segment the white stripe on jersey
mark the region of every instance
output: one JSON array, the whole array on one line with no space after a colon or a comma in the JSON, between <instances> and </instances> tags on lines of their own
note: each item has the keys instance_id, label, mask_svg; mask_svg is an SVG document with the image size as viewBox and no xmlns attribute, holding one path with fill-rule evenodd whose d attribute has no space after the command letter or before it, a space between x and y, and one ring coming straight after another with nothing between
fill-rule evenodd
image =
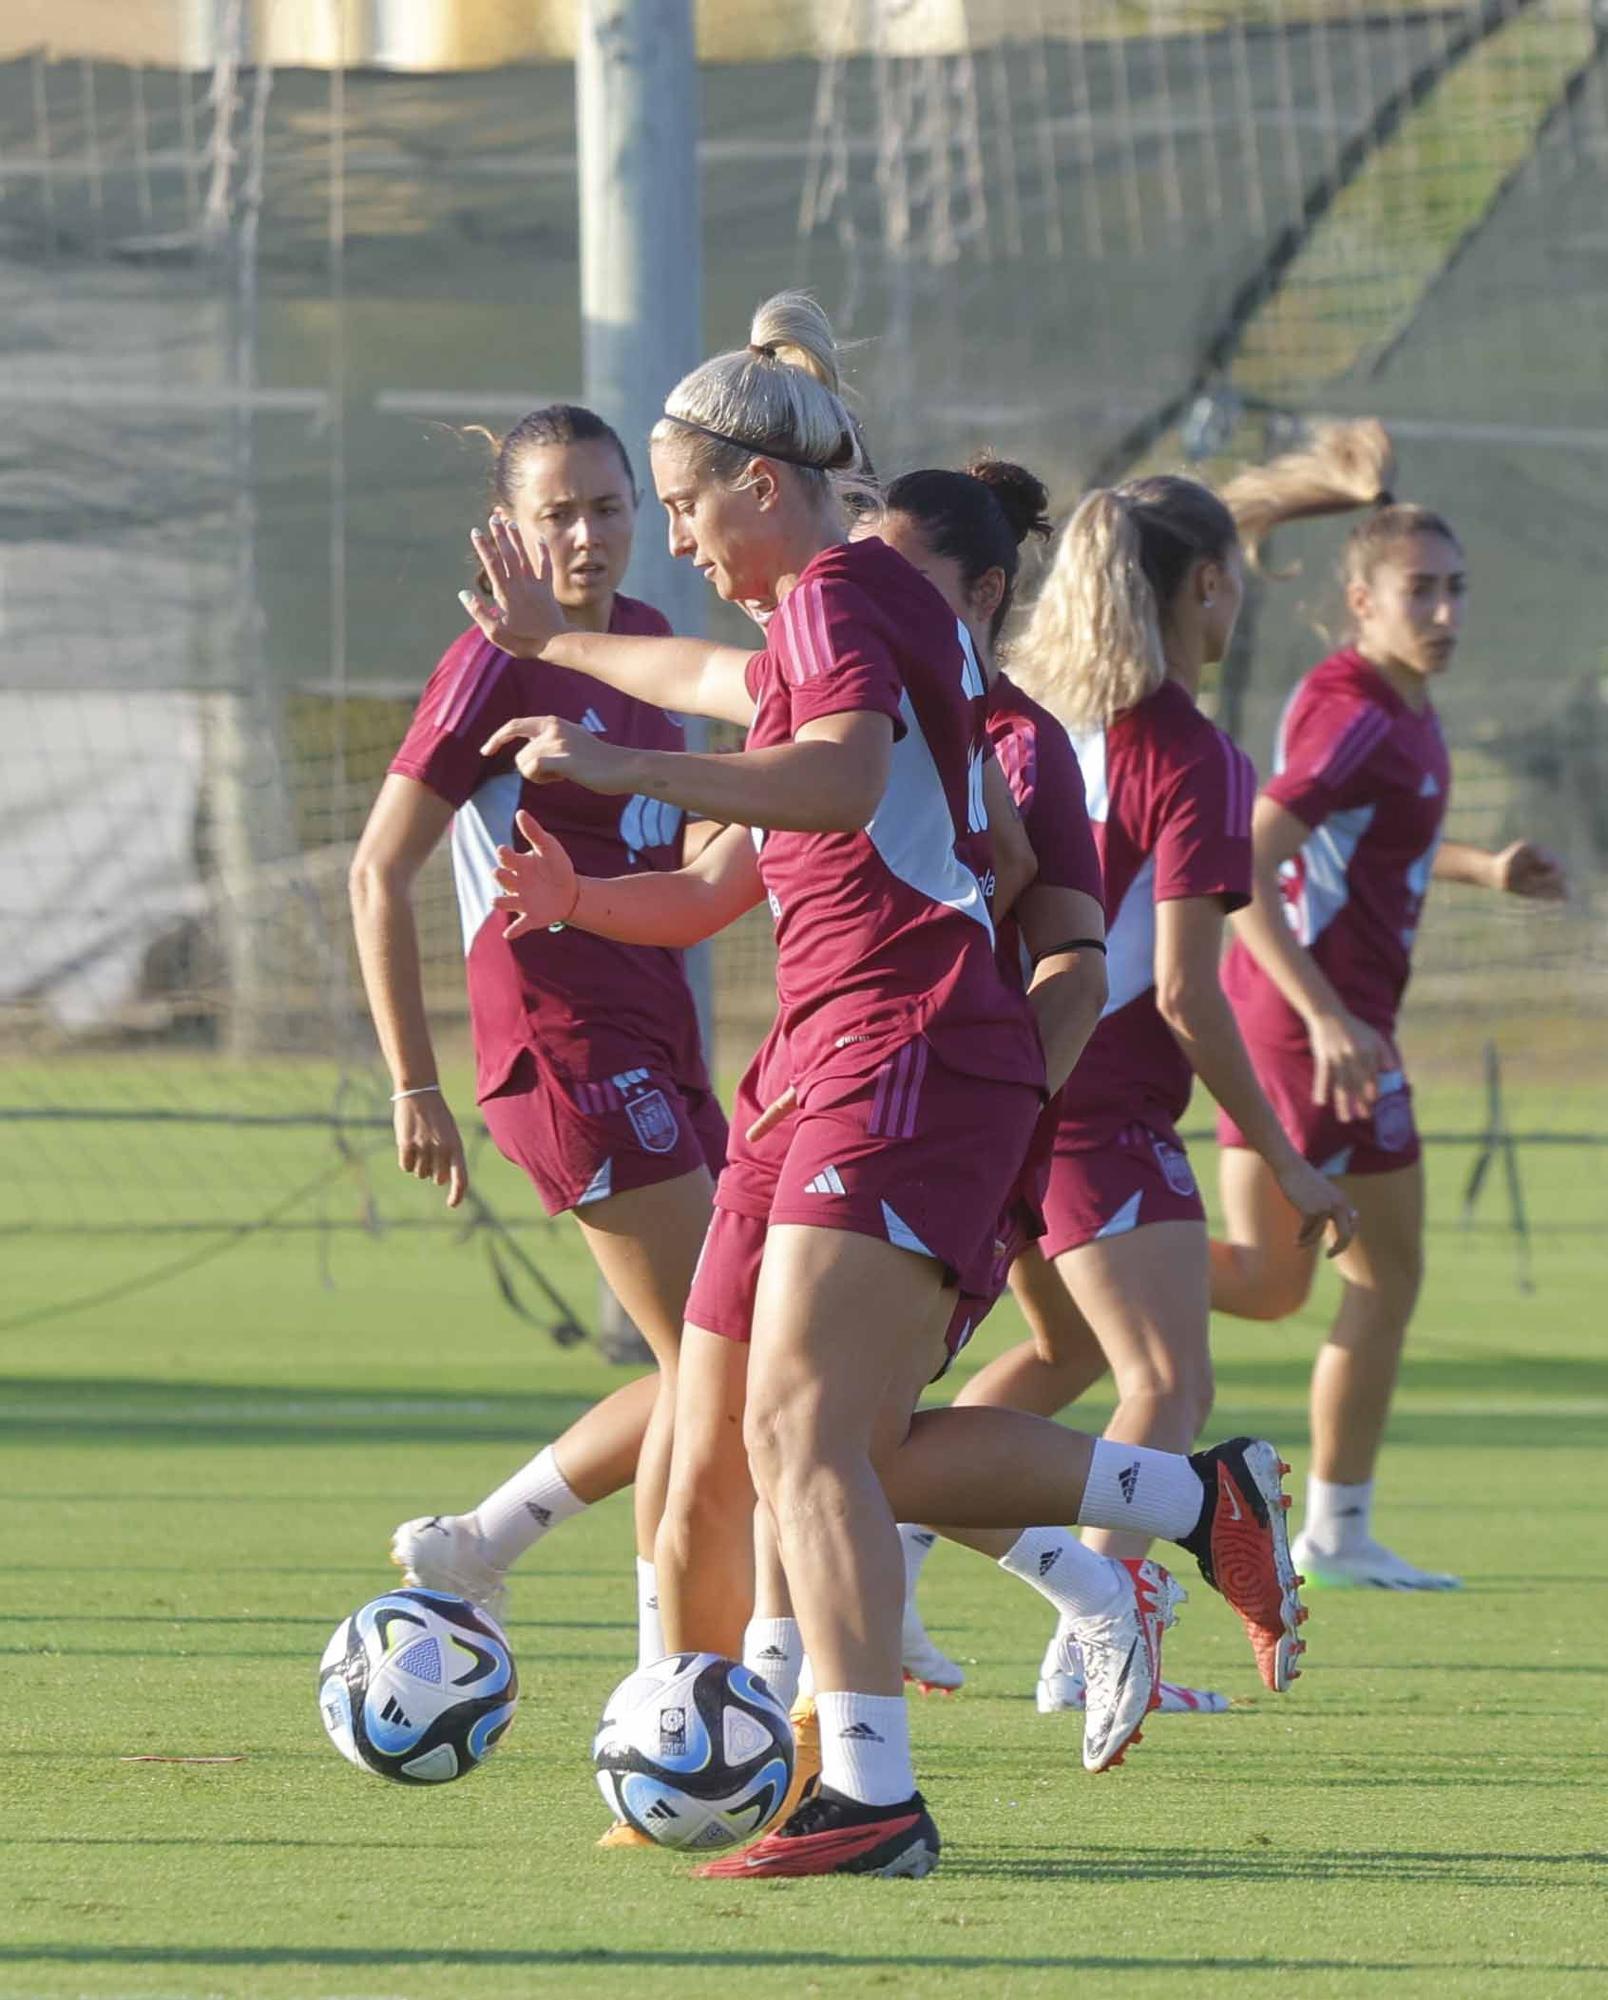
<instances>
[{"instance_id":1,"label":"white stripe on jersey","mask_svg":"<svg viewBox=\"0 0 1608 2000\"><path fill-rule=\"evenodd\" d=\"M1292 880L1299 871L1302 878L1300 892L1293 905L1294 927L1299 941L1310 949L1350 900L1348 868L1377 810L1371 805L1332 814L1302 847L1300 869L1291 861L1280 871Z\"/></svg>"},{"instance_id":2,"label":"white stripe on jersey","mask_svg":"<svg viewBox=\"0 0 1608 2000\"><path fill-rule=\"evenodd\" d=\"M955 852L956 831L944 787L907 689L901 693L900 710L906 733L893 745L888 783L865 833L890 872L931 901L958 910L976 920L991 939L995 933L980 882Z\"/></svg>"},{"instance_id":3,"label":"white stripe on jersey","mask_svg":"<svg viewBox=\"0 0 1608 2000\"><path fill-rule=\"evenodd\" d=\"M453 871L466 956L493 910L497 886L494 880L497 846L513 844L515 817L523 781L518 771L501 774L479 788L453 817L451 839Z\"/></svg>"},{"instance_id":4,"label":"white stripe on jersey","mask_svg":"<svg viewBox=\"0 0 1608 2000\"><path fill-rule=\"evenodd\" d=\"M977 657L971 636L964 623L957 619L956 627L958 640L963 653L962 674L962 691L969 699L987 699L987 681Z\"/></svg>"},{"instance_id":5,"label":"white stripe on jersey","mask_svg":"<svg viewBox=\"0 0 1608 2000\"><path fill-rule=\"evenodd\" d=\"M1086 733L1067 731L1083 775L1088 816L1092 823L1103 823L1109 818L1110 798L1108 777L1106 732L1102 727Z\"/></svg>"},{"instance_id":6,"label":"white stripe on jersey","mask_svg":"<svg viewBox=\"0 0 1608 2000\"><path fill-rule=\"evenodd\" d=\"M988 753L985 746L973 750L968 761L967 788L967 829L973 833L986 831L988 827L988 814L984 791L984 771Z\"/></svg>"},{"instance_id":7,"label":"white stripe on jersey","mask_svg":"<svg viewBox=\"0 0 1608 2000\"><path fill-rule=\"evenodd\" d=\"M1108 996L1101 1018L1111 1015L1153 987L1155 983L1156 924L1154 890L1156 868L1155 855L1148 855L1133 879L1106 931Z\"/></svg>"}]
</instances>

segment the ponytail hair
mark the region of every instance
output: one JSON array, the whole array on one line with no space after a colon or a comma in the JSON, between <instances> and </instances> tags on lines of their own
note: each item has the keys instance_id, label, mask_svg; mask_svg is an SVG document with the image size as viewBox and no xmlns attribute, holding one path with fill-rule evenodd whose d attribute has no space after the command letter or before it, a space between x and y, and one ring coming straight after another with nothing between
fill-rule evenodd
<instances>
[{"instance_id":1,"label":"ponytail hair","mask_svg":"<svg viewBox=\"0 0 1608 2000\"><path fill-rule=\"evenodd\" d=\"M1047 490L1038 478L1020 465L979 454L961 471L923 469L898 476L885 491L883 510L917 522L934 554L956 562L968 588L992 568L1002 571L1006 586L991 622L990 637L996 639L1011 608L1024 542L1032 535L1046 540L1052 533Z\"/></svg>"},{"instance_id":2,"label":"ponytail hair","mask_svg":"<svg viewBox=\"0 0 1608 2000\"><path fill-rule=\"evenodd\" d=\"M1304 444L1262 466L1245 469L1223 486L1222 497L1238 524L1250 563L1259 568L1262 543L1282 523L1368 509L1348 535L1342 557L1342 581L1366 580L1401 541L1415 534L1437 534L1460 547L1459 538L1442 515L1428 508L1396 500L1394 446L1386 427L1375 418L1316 426Z\"/></svg>"},{"instance_id":3,"label":"ponytail hair","mask_svg":"<svg viewBox=\"0 0 1608 2000\"><path fill-rule=\"evenodd\" d=\"M1020 639L1009 650L1011 677L1077 732L1103 726L1156 691L1167 677L1162 628L1177 594L1197 561L1227 559L1239 540L1232 514L1210 489L1191 479L1171 475L1145 478L1087 493L1063 530L1042 587Z\"/></svg>"},{"instance_id":4,"label":"ponytail hair","mask_svg":"<svg viewBox=\"0 0 1608 2000\"><path fill-rule=\"evenodd\" d=\"M754 315L747 347L714 357L681 379L667 399L664 414L652 433L655 442L673 435L691 443L698 474L725 484L736 483L753 457L765 456L795 467L803 478L821 490L875 491L858 426L843 402L837 346L830 321L818 302L806 293L789 290L764 301Z\"/></svg>"}]
</instances>

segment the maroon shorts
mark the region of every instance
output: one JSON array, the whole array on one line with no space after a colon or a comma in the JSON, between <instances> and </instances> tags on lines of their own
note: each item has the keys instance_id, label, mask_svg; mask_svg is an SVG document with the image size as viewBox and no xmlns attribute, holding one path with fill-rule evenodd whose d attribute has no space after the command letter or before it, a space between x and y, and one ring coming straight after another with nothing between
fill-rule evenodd
<instances>
[{"instance_id":1,"label":"maroon shorts","mask_svg":"<svg viewBox=\"0 0 1608 2000\"><path fill-rule=\"evenodd\" d=\"M621 1193L669 1181L702 1166L717 1176L725 1163L726 1121L713 1092L683 1085L654 1067L630 1068L608 1077L576 1082L548 1068L534 1050L524 1050L504 1083L479 1108L501 1154L528 1173L549 1216Z\"/></svg>"},{"instance_id":2,"label":"maroon shorts","mask_svg":"<svg viewBox=\"0 0 1608 2000\"><path fill-rule=\"evenodd\" d=\"M874 1237L933 1258L965 1290L995 1261L998 1220L1010 1201L1042 1104L1041 1093L1029 1086L983 1080L948 1070L919 1038L903 1045L869 1074L828 1077L805 1086L798 1109L757 1147L740 1136L716 1192L716 1217L688 1303L689 1321L730 1338L747 1338L761 1232L739 1229L736 1220L826 1227Z\"/></svg>"},{"instance_id":3,"label":"maroon shorts","mask_svg":"<svg viewBox=\"0 0 1608 2000\"><path fill-rule=\"evenodd\" d=\"M1330 1103L1312 1103L1314 1064L1309 1046L1250 1045L1250 1051L1257 1076L1286 1134L1307 1161L1328 1176L1380 1174L1402 1170L1419 1160L1421 1148L1413 1111L1411 1086L1400 1068L1379 1074L1379 1095L1373 1110L1361 1120L1341 1121ZM1232 1120L1220 1112L1217 1135L1220 1146L1245 1149L1247 1141Z\"/></svg>"},{"instance_id":4,"label":"maroon shorts","mask_svg":"<svg viewBox=\"0 0 1608 2000\"><path fill-rule=\"evenodd\" d=\"M1173 1127L1135 1122L1121 1129L1107 1144L1080 1148L1063 1143L1057 1147L1044 1204L1045 1226L1041 1249L1049 1259L1098 1239L1112 1238L1155 1223L1185 1220L1204 1223L1205 1213L1189 1158Z\"/></svg>"}]
</instances>

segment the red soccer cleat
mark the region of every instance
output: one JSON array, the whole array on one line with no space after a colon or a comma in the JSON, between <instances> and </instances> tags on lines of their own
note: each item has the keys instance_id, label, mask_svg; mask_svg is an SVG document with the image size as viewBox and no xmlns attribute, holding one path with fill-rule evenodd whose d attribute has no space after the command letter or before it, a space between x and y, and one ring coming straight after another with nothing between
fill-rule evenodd
<instances>
[{"instance_id":1,"label":"red soccer cleat","mask_svg":"<svg viewBox=\"0 0 1608 2000\"><path fill-rule=\"evenodd\" d=\"M1205 1501L1199 1523L1179 1544L1195 1556L1205 1580L1225 1597L1239 1615L1249 1637L1263 1681L1272 1691L1285 1692L1299 1672L1297 1662L1306 1647L1297 1630L1307 1615L1299 1600L1300 1579L1291 1557L1284 1515L1289 1503L1281 1483L1287 1468L1268 1441L1238 1438L1190 1455L1190 1460L1205 1486Z\"/></svg>"},{"instance_id":2,"label":"red soccer cleat","mask_svg":"<svg viewBox=\"0 0 1608 2000\"><path fill-rule=\"evenodd\" d=\"M940 1836L919 1792L903 1803L890 1806L867 1806L824 1789L803 1801L783 1827L735 1855L703 1865L695 1872L703 1879L820 1875L838 1873L917 1879L930 1873L939 1859Z\"/></svg>"}]
</instances>

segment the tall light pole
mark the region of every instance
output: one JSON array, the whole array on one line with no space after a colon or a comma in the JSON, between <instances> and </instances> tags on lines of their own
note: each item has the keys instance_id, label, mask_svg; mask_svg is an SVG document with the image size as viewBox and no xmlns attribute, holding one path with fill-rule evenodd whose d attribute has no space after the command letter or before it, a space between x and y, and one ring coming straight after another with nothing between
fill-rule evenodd
<instances>
[{"instance_id":1,"label":"tall light pole","mask_svg":"<svg viewBox=\"0 0 1608 2000\"><path fill-rule=\"evenodd\" d=\"M647 438L673 385L701 359L701 204L697 155L698 87L692 0L581 0L576 69L584 401L615 425L633 457L639 479L648 482ZM707 588L689 565L669 556L662 512L648 492L626 587L659 608L680 634L702 629ZM643 1345L605 1284L601 1288L601 1316L604 1350L619 1361L646 1358ZM712 1059L712 984L708 947L687 954L706 1050ZM689 725L689 747L702 748L706 732L696 723Z\"/></svg>"}]
</instances>

